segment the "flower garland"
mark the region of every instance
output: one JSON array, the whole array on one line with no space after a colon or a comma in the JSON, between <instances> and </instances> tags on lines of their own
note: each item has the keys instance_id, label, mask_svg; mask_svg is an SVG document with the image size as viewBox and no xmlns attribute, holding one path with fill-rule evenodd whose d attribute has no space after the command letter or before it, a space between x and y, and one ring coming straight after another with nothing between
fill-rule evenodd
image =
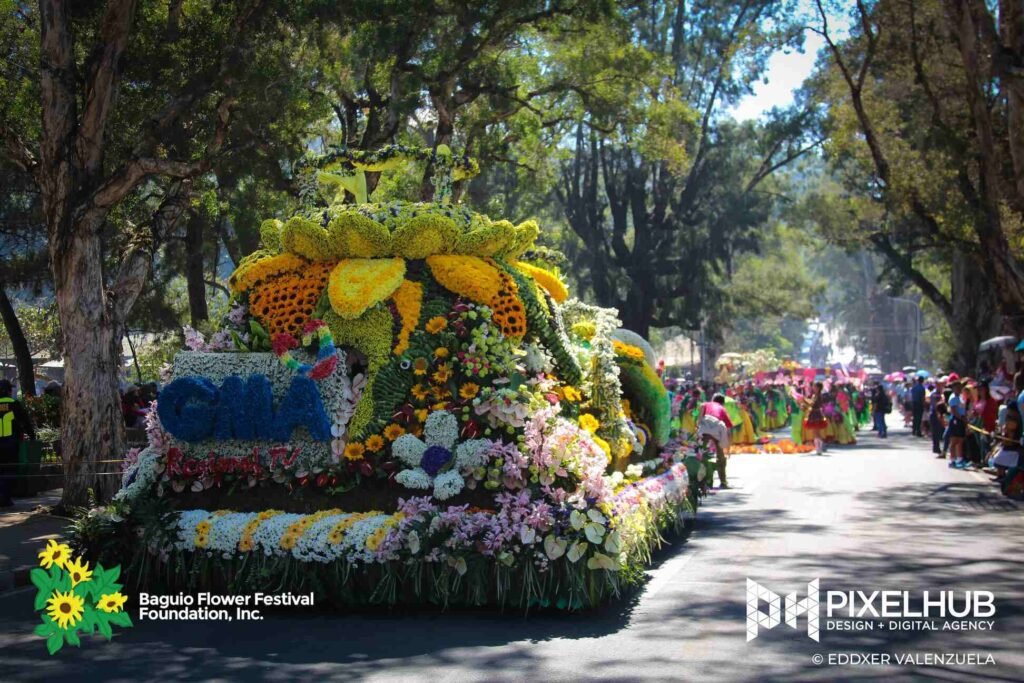
<instances>
[{"instance_id":1,"label":"flower garland","mask_svg":"<svg viewBox=\"0 0 1024 683\"><path fill-rule=\"evenodd\" d=\"M338 363L337 351L331 331L323 320L314 319L306 322L302 328L301 346L309 346L315 337L318 342L318 350L315 364L300 363L291 353L291 349L297 348L301 343L293 336L283 333L275 335L272 343L274 352L281 361L284 366L300 375L308 375L315 380L323 379L333 373Z\"/></svg>"}]
</instances>

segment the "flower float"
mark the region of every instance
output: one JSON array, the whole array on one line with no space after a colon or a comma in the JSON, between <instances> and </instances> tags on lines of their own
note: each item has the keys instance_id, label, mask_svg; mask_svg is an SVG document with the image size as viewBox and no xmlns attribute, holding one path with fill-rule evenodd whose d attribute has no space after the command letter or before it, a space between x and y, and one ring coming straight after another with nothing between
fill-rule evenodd
<instances>
[{"instance_id":1,"label":"flower float","mask_svg":"<svg viewBox=\"0 0 1024 683\"><path fill-rule=\"evenodd\" d=\"M642 339L618 333L617 313L571 299L553 253L536 245L541 227L534 221L495 221L451 201L451 185L476 173L476 165L443 149L425 150L396 146L370 154L339 149L298 165L302 210L261 224L261 249L241 261L229 281L235 304L212 343L178 354L149 426L149 445L134 456L112 505L99 512L118 544L99 537L79 540L106 560L108 555L185 591L203 576L218 576L237 591L312 586L337 603L507 604L575 609L596 605L640 581L652 549L693 514L702 491L702 446L670 440L671 407ZM410 162L431 162L437 187L434 202L371 202L361 174Z\"/></svg>"}]
</instances>

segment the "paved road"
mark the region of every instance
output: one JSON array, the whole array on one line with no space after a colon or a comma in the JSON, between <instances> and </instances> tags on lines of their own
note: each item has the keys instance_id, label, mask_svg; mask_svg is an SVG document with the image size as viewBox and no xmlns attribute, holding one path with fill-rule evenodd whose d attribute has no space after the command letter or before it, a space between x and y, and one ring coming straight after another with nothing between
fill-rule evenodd
<instances>
[{"instance_id":1,"label":"paved road","mask_svg":"<svg viewBox=\"0 0 1024 683\"><path fill-rule=\"evenodd\" d=\"M832 450L825 455L741 455L729 463L733 489L711 497L691 537L662 553L645 588L633 598L593 615L528 617L484 613L327 615L292 612L258 623L141 625L120 634L112 644L85 642L82 649L48 658L40 641L31 636L31 596L25 592L0 598L0 680L50 680L71 674L76 680L205 679L293 680L300 678L483 680L607 678L612 679L758 680L915 679L1020 681L1024 676L1024 564L1021 560L1022 507L999 496L983 475L950 470L901 429L886 442L865 436L858 446ZM818 644L799 631L781 625L745 642L745 585L748 577L783 595L806 590L807 581L820 576L821 590L990 590L997 596L993 631L823 631ZM996 665L947 665L940 659L918 665L829 666L827 659L845 653L940 655L973 652L983 663L991 654ZM816 653L826 658L823 666L812 663Z\"/></svg>"}]
</instances>

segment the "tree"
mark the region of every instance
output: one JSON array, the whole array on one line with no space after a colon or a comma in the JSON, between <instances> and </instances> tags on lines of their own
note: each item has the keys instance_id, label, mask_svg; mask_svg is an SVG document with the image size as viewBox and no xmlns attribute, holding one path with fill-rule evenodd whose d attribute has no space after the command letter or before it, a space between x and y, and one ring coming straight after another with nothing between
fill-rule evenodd
<instances>
[{"instance_id":1,"label":"tree","mask_svg":"<svg viewBox=\"0 0 1024 683\"><path fill-rule=\"evenodd\" d=\"M99 461L117 459L125 448L117 385L120 364L120 341L126 320L147 279L153 254L187 209L193 179L208 172L226 146L253 144L243 131L228 137L233 113L272 98L276 79L290 72L282 47L292 38L282 18L290 17L287 3L260 1L184 5L116 0L77 6L60 0L41 0L37 13L21 5L2 20L19 24L25 37L9 49L20 57L39 54L37 71L20 58L15 71L4 74L4 90L17 96L4 107L0 128L8 158L33 177L39 189L47 229L54 290L64 335L65 375L62 432L65 471L64 506L85 504L90 487L104 497L115 489L117 481ZM268 53L276 59L277 70L255 68ZM242 98L242 94L263 92L263 98Z\"/></svg>"},{"instance_id":2,"label":"tree","mask_svg":"<svg viewBox=\"0 0 1024 683\"><path fill-rule=\"evenodd\" d=\"M645 65L634 86L618 89L617 98L582 102L572 140L574 155L564 164L558 194L570 226L582 242L590 285L599 303L620 308L626 326L644 335L652 325L698 328L703 310L721 300L713 285L717 271L731 272L733 256L756 245L756 230L765 222L771 209L770 193L761 192L774 172L816 147L817 140L805 138L812 112L798 111L778 113L764 126L730 124L722 118L722 110L746 92L763 67L765 57L783 44L794 42L798 33L790 33L786 15L792 8L781 2L750 0L734 4L690 5L680 2L648 2L624 9L621 35L606 31L599 50L584 51L579 67L607 71L622 68L601 53L616 55L628 66Z\"/></svg>"},{"instance_id":3,"label":"tree","mask_svg":"<svg viewBox=\"0 0 1024 683\"><path fill-rule=\"evenodd\" d=\"M1021 77L1011 65L1021 63L1019 3L1001 3L998 21L981 2L947 2L945 10L938 3L919 0L893 0L870 4L857 2L850 39L838 42L831 33L825 3L817 1L818 21L813 29L825 38L829 54L822 84L830 110L830 151L850 190L878 207L863 214L855 232L880 253L945 316L959 341L957 365L972 368L978 341L999 327L987 302L996 304L1006 332L1024 333L1022 311L1024 287L1017 236L1023 218L1018 169L1011 161L1022 135L1017 117ZM925 275L918 262L936 257L948 264L950 291Z\"/></svg>"}]
</instances>

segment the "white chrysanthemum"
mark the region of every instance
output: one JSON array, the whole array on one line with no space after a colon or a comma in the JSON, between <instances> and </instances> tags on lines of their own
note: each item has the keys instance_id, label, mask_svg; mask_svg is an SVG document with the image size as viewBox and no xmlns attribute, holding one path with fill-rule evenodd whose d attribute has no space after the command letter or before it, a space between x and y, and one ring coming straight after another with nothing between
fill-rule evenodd
<instances>
[{"instance_id":1,"label":"white chrysanthemum","mask_svg":"<svg viewBox=\"0 0 1024 683\"><path fill-rule=\"evenodd\" d=\"M464 486L462 471L483 465L486 460L484 453L490 444L487 440L479 439L465 441L455 446L458 435L458 422L454 415L447 411L436 411L429 415L424 426L424 440L408 433L393 441L392 454L409 468L396 474L396 481L407 488L418 489L433 489L435 497L441 501L458 494Z\"/></svg>"}]
</instances>

